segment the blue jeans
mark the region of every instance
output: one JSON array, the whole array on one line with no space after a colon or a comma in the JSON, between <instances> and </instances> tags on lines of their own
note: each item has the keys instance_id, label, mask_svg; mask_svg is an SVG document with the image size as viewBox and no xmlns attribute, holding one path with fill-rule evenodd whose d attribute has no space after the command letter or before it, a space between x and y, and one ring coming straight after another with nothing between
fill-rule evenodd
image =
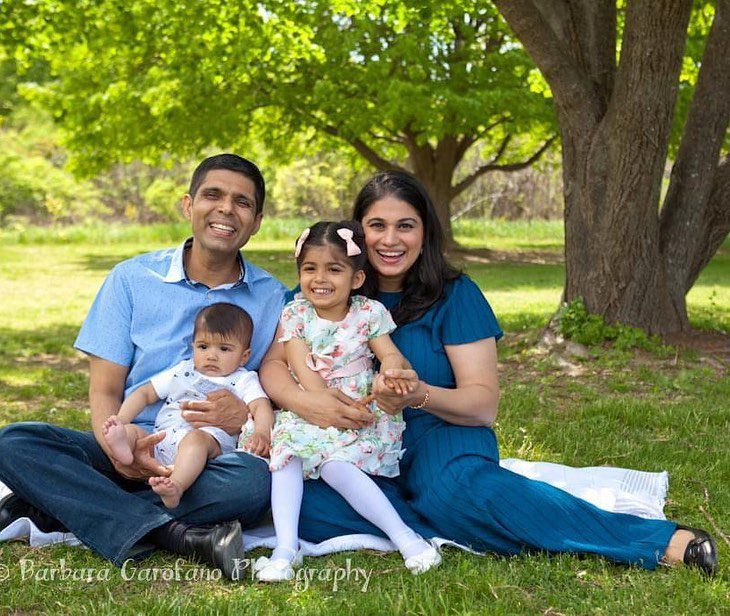
<instances>
[{"instance_id":1,"label":"blue jeans","mask_svg":"<svg viewBox=\"0 0 730 616\"><path fill-rule=\"evenodd\" d=\"M20 497L58 520L93 551L120 566L129 555L132 549L149 531L174 519L198 525L238 519L246 526L254 525L269 508L270 492L270 475L265 461L241 452L232 452L210 461L201 475L185 493L178 508L166 509L160 499L145 483L126 480L117 473L91 432L81 432L40 422L25 422L10 425L0 430L0 479Z\"/></svg>"}]
</instances>

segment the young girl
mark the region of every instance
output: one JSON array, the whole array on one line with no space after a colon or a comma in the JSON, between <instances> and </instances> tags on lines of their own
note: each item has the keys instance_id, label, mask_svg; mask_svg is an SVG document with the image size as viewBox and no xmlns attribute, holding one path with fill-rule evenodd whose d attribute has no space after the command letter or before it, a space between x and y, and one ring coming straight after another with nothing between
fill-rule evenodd
<instances>
[{"instance_id":1,"label":"young girl","mask_svg":"<svg viewBox=\"0 0 730 616\"><path fill-rule=\"evenodd\" d=\"M256 373L243 367L249 357L254 324L247 312L234 304L216 303L201 310L196 316L194 324L192 360L186 360L159 374L130 394L123 402L117 415L110 416L103 425L102 433L112 456L124 464L132 463L136 440L147 435L145 429L130 422L147 406L165 398L155 422L155 432L165 432L165 438L155 446L155 458L165 465L174 465L170 477L150 477L149 484L169 509L177 507L183 494L195 481L203 470L208 460L235 450L237 435L230 435L220 428L209 426L195 429L183 419L180 403L185 400L204 400L211 391L227 389L247 403L253 419L248 445L251 452L258 455L267 455L274 410L260 385Z\"/></svg>"},{"instance_id":2,"label":"young girl","mask_svg":"<svg viewBox=\"0 0 730 616\"><path fill-rule=\"evenodd\" d=\"M396 327L383 304L352 293L364 283L366 260L363 229L358 222L340 222L320 222L305 230L297 241L295 253L302 292L284 308L281 318L284 345L290 370L304 390L312 390L336 387L354 399L366 399L373 377L372 359L374 354L381 363L381 370L411 368L387 335ZM403 555L406 567L416 575L438 565L441 559L437 550L405 524L382 492L367 474L391 477L398 475L398 462L401 456L400 437L405 425L400 415L390 416L373 406L375 422L359 430L316 427L286 409L278 414L272 436L270 468L272 472L272 507L277 543L271 557L259 559L255 566L259 581L279 581L292 578L298 547L298 522L303 490L303 479L320 477L345 498L356 511L383 531ZM411 383L399 379L393 386L404 393Z\"/></svg>"}]
</instances>

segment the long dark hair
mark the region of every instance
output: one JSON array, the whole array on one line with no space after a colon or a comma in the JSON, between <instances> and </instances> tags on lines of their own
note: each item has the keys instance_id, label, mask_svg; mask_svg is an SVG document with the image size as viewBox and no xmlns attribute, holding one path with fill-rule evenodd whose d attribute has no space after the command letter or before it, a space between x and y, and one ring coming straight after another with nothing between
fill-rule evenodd
<instances>
[{"instance_id":1,"label":"long dark hair","mask_svg":"<svg viewBox=\"0 0 730 616\"><path fill-rule=\"evenodd\" d=\"M407 203L416 209L423 224L424 233L422 252L404 279L402 299L391 312L396 324L401 325L417 320L436 302L444 296L445 284L457 278L461 273L447 262L443 254L444 237L442 228L432 201L423 185L413 176L405 172L389 170L374 175L363 187L356 198L353 213L354 219L361 223L370 206L375 202L390 196ZM378 289L377 275L367 276L361 292L370 297L376 296Z\"/></svg>"}]
</instances>

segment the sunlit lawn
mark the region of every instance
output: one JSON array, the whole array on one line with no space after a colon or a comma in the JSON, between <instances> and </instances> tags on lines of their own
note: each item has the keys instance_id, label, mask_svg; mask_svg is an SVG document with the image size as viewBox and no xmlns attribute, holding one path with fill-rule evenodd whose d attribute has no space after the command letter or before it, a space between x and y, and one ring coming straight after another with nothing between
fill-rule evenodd
<instances>
[{"instance_id":1,"label":"sunlit lawn","mask_svg":"<svg viewBox=\"0 0 730 616\"><path fill-rule=\"evenodd\" d=\"M532 252L553 255L547 264L467 262L465 268L484 290L508 335L500 345L503 395L498 426L503 454L581 465L610 464L671 472L668 515L702 527L730 528L730 460L727 436L730 431L730 385L725 367L694 353L651 355L594 348L588 360L572 359L578 375L570 378L554 357L537 352L533 346L541 329L559 304L564 274L559 258L563 241L560 223L491 224L462 226L461 243L507 253ZM352 565L373 571L367 591L351 579L334 588L332 580L313 579L307 588L285 584L272 587L249 583L125 580L117 569L109 568L108 580L46 580L23 576L19 559L31 559L35 568L58 567L106 569L107 564L84 549L60 547L33 551L21 544L1 544L0 563L8 567L9 580L0 580L0 612L107 613L363 613L466 613L609 614L729 613L730 587L726 566L714 582L704 582L696 572L660 570L652 573L616 566L597 558L536 555L515 558L479 557L448 549L442 568L416 579L403 570L398 556L351 552L307 561L306 566L319 570ZM80 324L107 271L119 260L174 243L185 235L185 225L142 230L135 234L134 229L45 231L30 230L24 237L0 235L0 425L27 419L43 420L81 429L88 428L86 361L70 348ZM687 300L694 325L730 331L730 249L726 246L703 273ZM302 222L271 221L271 231L251 242L246 257L274 273L290 286L295 283L290 248ZM175 558L159 555L139 566L173 568ZM730 551L720 538L721 557L727 563Z\"/></svg>"}]
</instances>

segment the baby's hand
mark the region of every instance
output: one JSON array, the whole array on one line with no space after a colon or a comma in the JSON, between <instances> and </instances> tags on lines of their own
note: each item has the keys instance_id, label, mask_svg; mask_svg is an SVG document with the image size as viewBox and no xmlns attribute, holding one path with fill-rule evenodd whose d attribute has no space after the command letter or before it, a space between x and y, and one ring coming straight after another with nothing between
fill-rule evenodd
<instances>
[{"instance_id":1,"label":"baby's hand","mask_svg":"<svg viewBox=\"0 0 730 616\"><path fill-rule=\"evenodd\" d=\"M245 446L251 453L262 457L266 457L269 455L270 447L270 434L267 432L255 432L245 440Z\"/></svg>"}]
</instances>

